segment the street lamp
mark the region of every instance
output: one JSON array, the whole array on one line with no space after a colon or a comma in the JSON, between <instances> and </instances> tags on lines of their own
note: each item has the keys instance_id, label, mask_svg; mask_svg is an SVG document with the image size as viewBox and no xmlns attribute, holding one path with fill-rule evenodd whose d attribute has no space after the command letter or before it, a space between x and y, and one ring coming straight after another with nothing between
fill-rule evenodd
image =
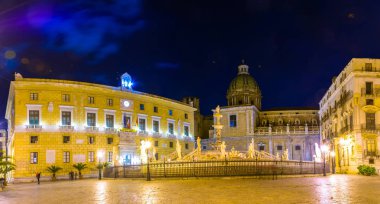
<instances>
[{"instance_id":1,"label":"street lamp","mask_svg":"<svg viewBox=\"0 0 380 204\"><path fill-rule=\"evenodd\" d=\"M147 181L151 181L151 178L149 166L149 149L151 146L151 142L149 141L147 141L144 143L147 157Z\"/></svg>"},{"instance_id":2,"label":"street lamp","mask_svg":"<svg viewBox=\"0 0 380 204\"><path fill-rule=\"evenodd\" d=\"M335 152L333 151L331 151L330 154L332 161L332 173L335 174Z\"/></svg>"},{"instance_id":3,"label":"street lamp","mask_svg":"<svg viewBox=\"0 0 380 204\"><path fill-rule=\"evenodd\" d=\"M329 149L327 145L325 145L325 144L321 146L321 150L323 155L323 176L326 176L326 153L328 153Z\"/></svg>"}]
</instances>

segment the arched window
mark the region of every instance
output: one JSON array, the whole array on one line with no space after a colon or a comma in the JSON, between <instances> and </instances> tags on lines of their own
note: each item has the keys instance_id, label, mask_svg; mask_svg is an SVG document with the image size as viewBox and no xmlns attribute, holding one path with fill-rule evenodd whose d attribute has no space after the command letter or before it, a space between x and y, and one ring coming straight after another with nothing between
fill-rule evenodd
<instances>
[{"instance_id":1,"label":"arched window","mask_svg":"<svg viewBox=\"0 0 380 204\"><path fill-rule=\"evenodd\" d=\"M267 120L262 120L262 126L265 126L267 124Z\"/></svg>"},{"instance_id":2,"label":"arched window","mask_svg":"<svg viewBox=\"0 0 380 204\"><path fill-rule=\"evenodd\" d=\"M300 125L300 121L297 117L297 119L295 119L295 123L294 124L296 125Z\"/></svg>"}]
</instances>

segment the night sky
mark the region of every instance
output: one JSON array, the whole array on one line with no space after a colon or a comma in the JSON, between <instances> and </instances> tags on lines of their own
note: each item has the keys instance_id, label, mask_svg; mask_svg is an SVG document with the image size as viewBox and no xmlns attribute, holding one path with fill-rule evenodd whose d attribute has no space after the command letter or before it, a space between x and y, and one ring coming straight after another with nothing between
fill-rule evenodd
<instances>
[{"instance_id":1,"label":"night sky","mask_svg":"<svg viewBox=\"0 0 380 204\"><path fill-rule=\"evenodd\" d=\"M318 102L330 84L333 76L338 74L352 57L380 58L380 28L379 1L337 1L323 0L311 1L307 0L293 1L282 0L184 1L173 0L139 1L131 0L83 1L44 1L0 0L0 116L4 118L10 80L14 79L13 72L19 72L25 77L53 78L83 81L119 86L119 76L127 71L136 83L133 89L179 100L185 96L196 96L200 98L202 114L211 114L210 109L218 105L226 105L226 93L229 83L237 75L237 67L243 58L250 67L250 73L257 81L262 91L264 110L275 107L318 107ZM5 120L1 119L0 126L5 127Z\"/></svg>"}]
</instances>

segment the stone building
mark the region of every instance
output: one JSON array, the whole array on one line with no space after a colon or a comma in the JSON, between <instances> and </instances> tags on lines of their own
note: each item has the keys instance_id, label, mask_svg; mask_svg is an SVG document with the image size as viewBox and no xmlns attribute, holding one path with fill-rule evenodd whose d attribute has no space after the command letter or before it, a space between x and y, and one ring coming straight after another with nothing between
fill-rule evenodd
<instances>
[{"instance_id":1,"label":"stone building","mask_svg":"<svg viewBox=\"0 0 380 204\"><path fill-rule=\"evenodd\" d=\"M16 74L16 79L10 83L10 87L6 112L6 117L8 121L9 143L9 153L17 167L13 174L14 179L29 179L34 177L36 172L40 171L47 175L46 168L51 165L57 165L64 169L57 174L65 177L73 169L72 165L79 162L87 163L88 168L83 171L86 176L94 175L91 171L100 162L107 162L113 165L132 164L141 163L139 148L142 140L149 140L153 146L150 152L150 158L158 160L163 159L175 151L175 146L177 139L182 146L182 151L185 155L194 149L194 108L185 103L154 95L140 92L133 90L131 77L127 74L123 74L120 87L74 81L49 79L23 78L20 74Z\"/></svg>"},{"instance_id":2,"label":"stone building","mask_svg":"<svg viewBox=\"0 0 380 204\"><path fill-rule=\"evenodd\" d=\"M245 64L238 65L238 74L231 82L227 91L227 102L228 106L222 107L220 111L222 115L221 122L223 126L222 133L222 140L226 142L228 149L234 148L242 152L247 151L252 139L254 139L256 150L265 151L273 155L277 154L281 155L284 151L288 150L289 159L296 160L304 160L311 161L315 152L315 143L319 144L320 139L319 134L319 124L318 109L304 108L261 110L262 105L261 101L262 97L261 91L256 81L249 73L249 67ZM210 139L204 140L202 144L204 149L211 149L216 138L214 132L210 131Z\"/></svg>"},{"instance_id":3,"label":"stone building","mask_svg":"<svg viewBox=\"0 0 380 204\"><path fill-rule=\"evenodd\" d=\"M377 169L380 169L380 153L379 149L380 145L380 110L380 59L353 58L345 67L338 76L333 78L331 85L319 103L320 107L321 132L323 143L331 145L331 149L335 152L335 161L336 171L345 172L357 172L356 167L361 164L370 164L375 165Z\"/></svg>"},{"instance_id":4,"label":"stone building","mask_svg":"<svg viewBox=\"0 0 380 204\"><path fill-rule=\"evenodd\" d=\"M0 157L2 156L6 156L7 138L7 135L6 130L2 129L0 129Z\"/></svg>"}]
</instances>

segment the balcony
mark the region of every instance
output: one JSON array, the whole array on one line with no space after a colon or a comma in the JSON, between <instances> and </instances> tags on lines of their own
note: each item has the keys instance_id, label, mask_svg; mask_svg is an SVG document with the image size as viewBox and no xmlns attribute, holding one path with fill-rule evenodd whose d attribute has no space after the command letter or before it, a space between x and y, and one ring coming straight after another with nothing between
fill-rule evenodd
<instances>
[{"instance_id":1,"label":"balcony","mask_svg":"<svg viewBox=\"0 0 380 204\"><path fill-rule=\"evenodd\" d=\"M74 130L74 126L70 125L60 125L59 128L61 131L66 132L72 132Z\"/></svg>"},{"instance_id":2,"label":"balcony","mask_svg":"<svg viewBox=\"0 0 380 204\"><path fill-rule=\"evenodd\" d=\"M286 135L313 134L319 134L319 126L308 126L306 132L306 126L288 126L290 127L284 126L274 126L270 128L268 127L257 127L255 131L255 134L260 135ZM287 130L288 128L289 130L289 131Z\"/></svg>"},{"instance_id":3,"label":"balcony","mask_svg":"<svg viewBox=\"0 0 380 204\"><path fill-rule=\"evenodd\" d=\"M163 137L161 136L163 135L158 132L153 132L152 135L152 137L158 138Z\"/></svg>"},{"instance_id":4,"label":"balcony","mask_svg":"<svg viewBox=\"0 0 380 204\"><path fill-rule=\"evenodd\" d=\"M366 88L362 88L361 91L361 96L368 97L369 98L373 98L374 96L374 91L372 90L366 90Z\"/></svg>"},{"instance_id":5,"label":"balcony","mask_svg":"<svg viewBox=\"0 0 380 204\"><path fill-rule=\"evenodd\" d=\"M41 125L31 124L33 125L29 124L31 125L26 125L26 129L32 131L41 131L42 127Z\"/></svg>"},{"instance_id":6,"label":"balcony","mask_svg":"<svg viewBox=\"0 0 380 204\"><path fill-rule=\"evenodd\" d=\"M361 124L361 130L362 132L375 133L379 132L380 128L380 125L370 124Z\"/></svg>"},{"instance_id":7,"label":"balcony","mask_svg":"<svg viewBox=\"0 0 380 204\"><path fill-rule=\"evenodd\" d=\"M138 133L138 135L143 136L148 136L148 132L145 130L140 130L136 133Z\"/></svg>"},{"instance_id":8,"label":"balcony","mask_svg":"<svg viewBox=\"0 0 380 204\"><path fill-rule=\"evenodd\" d=\"M105 130L106 133L113 134L117 133L117 129L113 127L106 127Z\"/></svg>"},{"instance_id":9,"label":"balcony","mask_svg":"<svg viewBox=\"0 0 380 204\"><path fill-rule=\"evenodd\" d=\"M98 132L99 130L99 128L95 126L88 126L84 128L86 129L85 130L88 132Z\"/></svg>"}]
</instances>

